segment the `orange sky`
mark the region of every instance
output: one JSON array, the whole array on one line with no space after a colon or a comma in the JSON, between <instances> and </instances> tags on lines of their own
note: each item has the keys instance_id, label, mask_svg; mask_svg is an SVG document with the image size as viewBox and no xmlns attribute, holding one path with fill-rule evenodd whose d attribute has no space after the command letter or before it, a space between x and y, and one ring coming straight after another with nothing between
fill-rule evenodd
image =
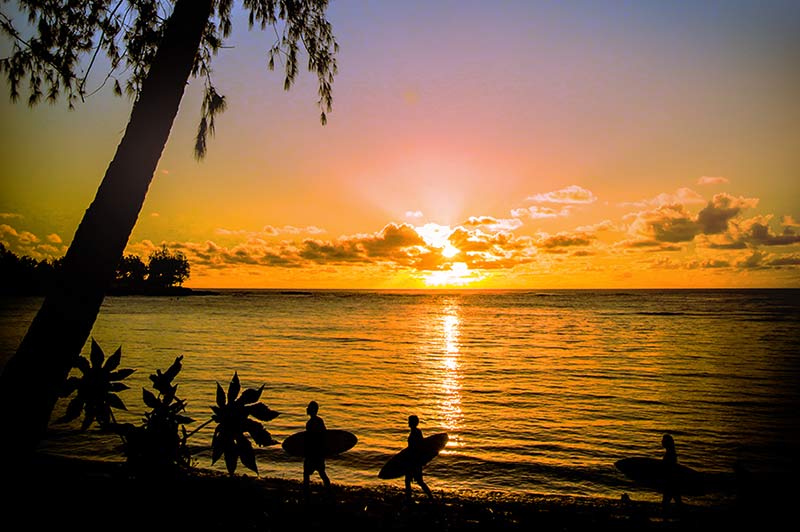
<instances>
[{"instance_id":1,"label":"orange sky","mask_svg":"<svg viewBox=\"0 0 800 532\"><path fill-rule=\"evenodd\" d=\"M188 286L379 288L467 286L491 288L800 286L800 17L797 2L485 2L377 2L350 0L331 2L330 17L341 48L333 109L326 126L319 125L315 78L304 73L289 93L282 90L282 76L265 68L271 34L247 30L246 19L238 15L233 35L214 63L216 85L229 101L204 161L196 162L191 153L200 104L200 83L191 83L127 250L144 257L163 244L187 254L193 270ZM124 130L131 104L105 89L68 113L65 104L32 108L0 98L0 240L15 252L41 258L63 255Z\"/></svg>"}]
</instances>

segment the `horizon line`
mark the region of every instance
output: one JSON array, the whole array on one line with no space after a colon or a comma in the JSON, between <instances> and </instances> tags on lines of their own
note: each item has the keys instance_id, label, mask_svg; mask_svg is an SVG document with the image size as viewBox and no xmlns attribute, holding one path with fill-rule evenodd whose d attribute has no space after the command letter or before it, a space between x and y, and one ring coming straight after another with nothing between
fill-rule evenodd
<instances>
[{"instance_id":1,"label":"horizon line","mask_svg":"<svg viewBox=\"0 0 800 532\"><path fill-rule=\"evenodd\" d=\"M192 287L187 286L182 288L199 291L230 290L251 290L297 292L324 291L395 291L418 292L465 291L477 292L482 291L587 291L664 290L800 290L798 286L777 287L773 286L754 287L750 286L746 287L554 287L508 288L466 287L442 287L430 288L424 287L398 288L376 287L371 288L313 287L309 288L299 287Z\"/></svg>"}]
</instances>

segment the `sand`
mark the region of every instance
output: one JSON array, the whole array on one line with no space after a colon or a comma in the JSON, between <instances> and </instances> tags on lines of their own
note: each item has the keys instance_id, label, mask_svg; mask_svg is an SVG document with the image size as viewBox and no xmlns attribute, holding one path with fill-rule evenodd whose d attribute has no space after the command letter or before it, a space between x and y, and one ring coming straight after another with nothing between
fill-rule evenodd
<instances>
[{"instance_id":1,"label":"sand","mask_svg":"<svg viewBox=\"0 0 800 532\"><path fill-rule=\"evenodd\" d=\"M327 493L318 481L313 483L310 497L305 498L300 482L241 474L230 476L206 470L197 470L174 478L154 480L132 478L126 474L124 464L70 459L40 454L19 478L4 474L4 523L14 525L4 530L160 530L363 531L458 531L499 530L552 531L747 530L771 530L786 516L776 515L776 509L743 501L714 507L685 504L683 510L665 515L659 503L546 495L506 497L495 494L458 494L434 489L435 501L428 501L417 487L412 504L406 502L400 481L379 489L334 485Z\"/></svg>"}]
</instances>

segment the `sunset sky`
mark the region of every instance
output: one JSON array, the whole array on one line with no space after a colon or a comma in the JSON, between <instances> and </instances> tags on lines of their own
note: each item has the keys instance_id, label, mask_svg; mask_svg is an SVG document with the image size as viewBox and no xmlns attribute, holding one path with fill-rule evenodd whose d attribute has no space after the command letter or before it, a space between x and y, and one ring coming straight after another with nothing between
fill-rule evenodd
<instances>
[{"instance_id":1,"label":"sunset sky","mask_svg":"<svg viewBox=\"0 0 800 532\"><path fill-rule=\"evenodd\" d=\"M285 93L281 72L265 68L274 33L247 29L246 15L238 11L233 35L214 61L214 80L228 102L204 161L195 161L192 150L203 85L190 83L127 251L144 257L163 244L186 255L192 265L190 287L407 288L800 287L800 1L409 1L333 0L328 14L340 46L333 107L326 126L320 125L315 76L303 71L295 87ZM15 253L42 258L63 256L124 131L132 103L105 88L69 112L64 102L32 108L9 102L6 81L0 101L0 240Z\"/></svg>"}]
</instances>

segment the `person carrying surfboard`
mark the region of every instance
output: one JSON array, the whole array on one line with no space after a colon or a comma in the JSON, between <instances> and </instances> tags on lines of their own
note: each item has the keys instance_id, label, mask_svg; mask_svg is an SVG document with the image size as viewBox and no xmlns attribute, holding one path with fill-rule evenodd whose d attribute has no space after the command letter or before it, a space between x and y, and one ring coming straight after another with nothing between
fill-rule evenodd
<instances>
[{"instance_id":1,"label":"person carrying surfboard","mask_svg":"<svg viewBox=\"0 0 800 532\"><path fill-rule=\"evenodd\" d=\"M424 439L421 429L418 428L419 420L418 416L414 415L410 415L408 419L408 423L410 430L407 442L409 451L412 455L411 463L419 463L408 470L405 475L405 491L407 500L412 500L412 492L411 483L413 479L427 495L430 499L434 499L431 491L423 479L421 459L416 456L421 453Z\"/></svg>"},{"instance_id":2,"label":"person carrying surfboard","mask_svg":"<svg viewBox=\"0 0 800 532\"><path fill-rule=\"evenodd\" d=\"M669 434L664 434L662 438L662 447L666 450L662 459L664 466L664 488L662 502L662 507L665 512L668 510L668 506L671 500L674 500L679 509L682 504L681 495L679 490L678 469L678 461L674 438Z\"/></svg>"},{"instance_id":3,"label":"person carrying surfboard","mask_svg":"<svg viewBox=\"0 0 800 532\"><path fill-rule=\"evenodd\" d=\"M317 471L326 489L330 489L330 480L326 473L325 462L325 439L326 427L324 421L318 414L319 406L317 402L312 400L308 405L306 411L309 417L306 423L306 431L307 435L303 474L304 492L308 497L310 486L310 477L313 472Z\"/></svg>"}]
</instances>

